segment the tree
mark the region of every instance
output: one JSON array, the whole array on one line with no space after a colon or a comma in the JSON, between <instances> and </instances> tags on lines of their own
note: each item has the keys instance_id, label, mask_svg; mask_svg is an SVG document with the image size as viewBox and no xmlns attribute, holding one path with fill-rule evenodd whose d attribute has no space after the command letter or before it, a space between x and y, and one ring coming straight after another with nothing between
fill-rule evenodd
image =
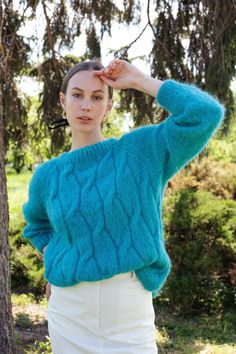
<instances>
[{"instance_id":1,"label":"tree","mask_svg":"<svg viewBox=\"0 0 236 354\"><path fill-rule=\"evenodd\" d=\"M114 23L121 23L127 25L140 23L141 11L147 11L147 22L139 35L124 47L113 51L114 56L133 61L129 56L129 51L133 44L138 41L149 26L153 36L149 38L153 44L151 52L143 56L151 65L151 75L164 79L171 78L186 82L192 82L216 95L227 108L222 132L227 133L229 129L234 110L233 99L230 84L236 73L235 59L236 55L236 6L234 0L201 1L149 0L141 7L139 0L123 0L123 9L116 6L116 0L89 0L66 2L62 0L54 1L43 0L39 1L24 0L19 3L24 6L13 11L15 16L9 17L6 23L9 32L13 28L18 42L14 52L18 60L12 60L12 74L4 88L3 114L5 122L4 134L6 151L11 140L14 151L14 167L19 172L24 164L24 148L28 143L28 128L32 129L35 133L35 141L42 141L42 136L48 137L51 142L51 148L48 154L56 154L65 144L66 139L65 132L63 128L56 131L47 129L52 121L61 116L62 110L58 99L58 95L63 77L68 69L77 62L88 58L99 57L101 53L101 44L105 32L112 36L112 27ZM157 123L165 118L166 112L157 108L154 102L154 98L135 90L121 91L120 112L132 112L134 127L151 123ZM38 110L38 121L36 127L32 126L28 127L27 117L27 111L23 101L18 95L17 87L13 79L24 74L32 76L43 83L43 89L40 95L41 104ZM17 31L27 22L36 18L36 10L41 7L44 19L45 27L42 46L37 37L25 38L17 35ZM87 48L85 53L78 53L77 58L70 55L62 55L62 50L70 50L73 46L75 39L80 37L83 32L87 37ZM40 63L29 62L33 41L41 50L42 59ZM150 12L155 11L155 18L151 21ZM7 41L11 37L6 31ZM7 7L11 1L5 1ZM31 14L26 16L26 10ZM184 46L183 40L188 44ZM155 6L154 10L150 6Z\"/></svg>"},{"instance_id":2,"label":"tree","mask_svg":"<svg viewBox=\"0 0 236 354\"><path fill-rule=\"evenodd\" d=\"M46 128L50 122L60 115L61 109L58 98L61 80L67 69L76 62L87 58L100 57L101 50L100 46L105 32L112 36L112 25L116 22L128 25L140 23L141 11L146 11L148 20L140 34L124 47L113 51L114 56L132 61L129 55L129 51L133 44L139 40L146 29L151 28L153 37L149 39L153 44L151 52L145 56L147 61L151 64L151 75L164 79L171 78L185 82L192 82L215 95L224 103L227 109L222 132L226 133L230 126L230 119L233 115L234 109L232 93L230 89L230 84L236 73L235 59L236 55L236 29L235 25L236 15L235 4L233 0L201 1L202 0L182 1L164 0L146 1L142 8L139 1L123 0L123 9L118 8L115 0L90 0L82 1L76 0L70 3L59 1L51 1L44 0L37 2L25 1L32 12L31 19L35 16L37 6L42 6L45 19L45 30L42 48L43 62L27 73L38 78L43 82L42 103L39 109L39 114L45 134L49 134L52 142L52 153L64 144L64 133L63 129L48 132ZM156 123L165 118L166 112L155 107L153 98L135 90L121 91L121 99L120 111L132 112L135 127L150 123ZM75 38L80 36L84 31L87 35L87 49L85 53L79 53L78 57L73 59L69 56L61 56L62 49L72 49ZM150 20L151 7L154 3L155 20ZM187 43L184 47L183 40Z\"/></svg>"},{"instance_id":3,"label":"tree","mask_svg":"<svg viewBox=\"0 0 236 354\"><path fill-rule=\"evenodd\" d=\"M0 334L0 346L2 354L16 354L14 326L13 321L11 300L10 263L10 253L8 236L9 224L9 213L6 181L5 166L5 161L6 145L5 134L11 130L12 134L11 138L15 140L15 146L21 142L22 132L21 128L23 125L21 120L23 115L22 104L17 94L17 90L13 79L15 74L19 73L22 65L26 63L26 47L22 38L16 34L18 28L21 22L19 17L13 10L12 0L0 2L0 172L0 246Z\"/></svg>"},{"instance_id":4,"label":"tree","mask_svg":"<svg viewBox=\"0 0 236 354\"><path fill-rule=\"evenodd\" d=\"M152 71L153 75L158 75L163 78L170 76L176 79L180 79L186 82L192 82L214 94L226 105L227 109L223 127L223 132L228 132L230 125L230 118L233 117L234 109L234 101L232 92L230 88L230 84L236 73L236 5L234 0L219 0L215 1L207 0L203 1L199 0L185 1L156 0L156 6L157 16L152 26L153 36L153 46L150 57L152 61ZM184 38L188 39L189 43L187 50L185 50L181 41ZM174 15L173 7L177 7Z\"/></svg>"},{"instance_id":5,"label":"tree","mask_svg":"<svg viewBox=\"0 0 236 354\"><path fill-rule=\"evenodd\" d=\"M4 73L2 82L3 92L3 106L4 136L4 142L5 152L7 152L10 140L12 143L14 154L14 166L17 172L21 170L23 162L23 151L22 147L26 134L26 111L22 99L19 94L15 79L16 76L21 74L22 68L28 65L28 57L30 50L23 37L18 35L17 32L22 24L24 17L24 11L21 15L13 10L13 1L7 0L3 2L3 9L1 27L1 61Z\"/></svg>"},{"instance_id":6,"label":"tree","mask_svg":"<svg viewBox=\"0 0 236 354\"><path fill-rule=\"evenodd\" d=\"M4 160L3 125L3 110L2 97L3 87L2 83L3 81L4 69L1 62L0 69L0 172L0 222L0 245L1 243L0 252L0 343L1 353L6 354L15 353L15 341L13 321L10 294L11 294L10 279L10 253L8 237L9 221L9 215L6 182L6 178ZM2 23L2 5L0 2L0 23Z\"/></svg>"}]
</instances>

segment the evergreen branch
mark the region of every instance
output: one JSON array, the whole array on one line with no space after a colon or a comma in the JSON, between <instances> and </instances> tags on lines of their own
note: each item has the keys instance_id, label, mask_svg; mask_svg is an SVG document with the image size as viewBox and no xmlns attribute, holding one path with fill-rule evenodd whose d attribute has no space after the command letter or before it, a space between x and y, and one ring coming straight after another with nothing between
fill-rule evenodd
<instances>
[{"instance_id":1,"label":"evergreen branch","mask_svg":"<svg viewBox=\"0 0 236 354\"><path fill-rule=\"evenodd\" d=\"M45 2L45 0L42 1L43 9L46 21L46 25L48 38L48 42L52 52L52 57L55 58L55 52L54 48L52 35L50 27L50 20L48 16L46 8L47 8L47 6Z\"/></svg>"},{"instance_id":2,"label":"evergreen branch","mask_svg":"<svg viewBox=\"0 0 236 354\"><path fill-rule=\"evenodd\" d=\"M150 19L150 0L148 0L147 6L147 10L148 24L150 26L153 33L155 39L160 45L163 49L168 55L171 55L167 48L163 45L163 44L157 37L157 35L153 26Z\"/></svg>"},{"instance_id":3,"label":"evergreen branch","mask_svg":"<svg viewBox=\"0 0 236 354\"><path fill-rule=\"evenodd\" d=\"M148 25L148 23L147 23L139 35L129 44L125 46L124 46L117 50L110 49L109 54L112 53L114 53L114 55L117 55L119 52L124 51L122 55L127 54L128 51L135 42L137 42L137 41L142 35L146 29Z\"/></svg>"}]
</instances>

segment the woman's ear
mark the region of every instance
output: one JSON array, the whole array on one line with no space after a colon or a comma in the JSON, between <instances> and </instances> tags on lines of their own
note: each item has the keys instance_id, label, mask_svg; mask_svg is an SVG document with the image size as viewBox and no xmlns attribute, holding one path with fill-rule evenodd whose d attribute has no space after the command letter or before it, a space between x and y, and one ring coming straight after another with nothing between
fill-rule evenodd
<instances>
[{"instance_id":1,"label":"woman's ear","mask_svg":"<svg viewBox=\"0 0 236 354\"><path fill-rule=\"evenodd\" d=\"M64 111L65 111L65 94L63 92L59 92L59 97L61 105Z\"/></svg>"},{"instance_id":2,"label":"woman's ear","mask_svg":"<svg viewBox=\"0 0 236 354\"><path fill-rule=\"evenodd\" d=\"M114 102L114 100L113 99L109 99L107 107L107 112L110 112L112 109Z\"/></svg>"}]
</instances>

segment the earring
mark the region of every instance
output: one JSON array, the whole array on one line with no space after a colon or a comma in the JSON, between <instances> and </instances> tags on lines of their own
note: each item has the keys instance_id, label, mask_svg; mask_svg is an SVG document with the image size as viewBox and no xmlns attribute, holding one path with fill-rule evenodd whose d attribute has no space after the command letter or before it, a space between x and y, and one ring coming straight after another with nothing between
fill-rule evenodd
<instances>
[{"instance_id":1,"label":"earring","mask_svg":"<svg viewBox=\"0 0 236 354\"><path fill-rule=\"evenodd\" d=\"M63 114L62 118L65 119L67 119L66 114L66 113L63 109Z\"/></svg>"},{"instance_id":2,"label":"earring","mask_svg":"<svg viewBox=\"0 0 236 354\"><path fill-rule=\"evenodd\" d=\"M106 123L108 120L107 114L105 114L103 118L104 118L103 121L103 123Z\"/></svg>"}]
</instances>

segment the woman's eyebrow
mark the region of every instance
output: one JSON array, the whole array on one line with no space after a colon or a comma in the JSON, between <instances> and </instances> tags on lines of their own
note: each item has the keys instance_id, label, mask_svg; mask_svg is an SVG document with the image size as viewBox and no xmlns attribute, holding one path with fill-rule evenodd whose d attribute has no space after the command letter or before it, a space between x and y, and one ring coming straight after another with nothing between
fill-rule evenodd
<instances>
[{"instance_id":1,"label":"woman's eyebrow","mask_svg":"<svg viewBox=\"0 0 236 354\"><path fill-rule=\"evenodd\" d=\"M84 92L81 88L77 87L74 87L70 90L81 90L79 91ZM105 92L101 89L96 89L98 90L94 90L91 92L100 92L104 93Z\"/></svg>"}]
</instances>

